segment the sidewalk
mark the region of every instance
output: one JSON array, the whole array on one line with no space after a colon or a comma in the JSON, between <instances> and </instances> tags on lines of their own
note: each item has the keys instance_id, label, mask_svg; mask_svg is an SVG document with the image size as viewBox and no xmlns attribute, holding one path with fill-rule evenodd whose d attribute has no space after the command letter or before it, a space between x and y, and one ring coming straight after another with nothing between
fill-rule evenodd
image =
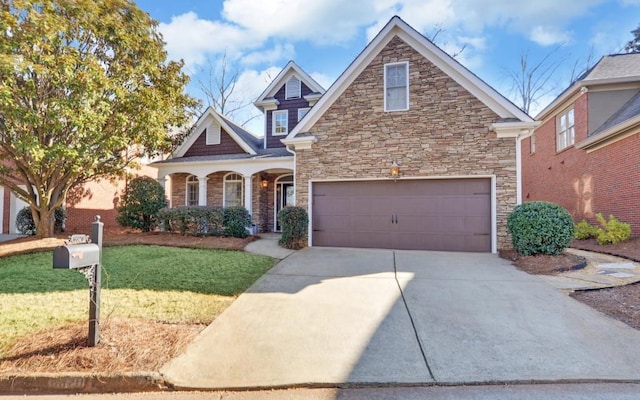
<instances>
[{"instance_id":1,"label":"sidewalk","mask_svg":"<svg viewBox=\"0 0 640 400\"><path fill-rule=\"evenodd\" d=\"M564 272L556 275L538 275L538 277L555 287L562 290L570 291L596 289L626 285L640 281L640 264L623 258L592 252L570 248L565 251L583 257L587 259L587 266L583 269Z\"/></svg>"},{"instance_id":2,"label":"sidewalk","mask_svg":"<svg viewBox=\"0 0 640 400\"><path fill-rule=\"evenodd\" d=\"M278 242L281 236L280 234L272 233L265 233L257 235L260 239L250 243L246 246L244 250L250 253L269 256L278 259L283 259L294 253L296 251L283 248L284 247L279 246Z\"/></svg>"}]
</instances>

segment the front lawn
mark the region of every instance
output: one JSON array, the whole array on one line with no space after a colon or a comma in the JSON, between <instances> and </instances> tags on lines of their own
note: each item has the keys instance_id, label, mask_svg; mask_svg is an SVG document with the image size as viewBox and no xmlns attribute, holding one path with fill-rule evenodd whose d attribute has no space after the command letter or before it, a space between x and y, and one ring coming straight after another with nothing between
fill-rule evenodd
<instances>
[{"instance_id":1,"label":"front lawn","mask_svg":"<svg viewBox=\"0 0 640 400\"><path fill-rule=\"evenodd\" d=\"M103 321L112 318L136 318L167 323L188 323L205 324L210 322L257 279L265 273L275 262L272 258L233 251L177 248L157 246L121 246L105 248L103 258L101 316ZM0 258L0 357L18 337L46 328L88 320L88 285L83 275L77 271L57 270L52 269L52 251Z\"/></svg>"}]
</instances>

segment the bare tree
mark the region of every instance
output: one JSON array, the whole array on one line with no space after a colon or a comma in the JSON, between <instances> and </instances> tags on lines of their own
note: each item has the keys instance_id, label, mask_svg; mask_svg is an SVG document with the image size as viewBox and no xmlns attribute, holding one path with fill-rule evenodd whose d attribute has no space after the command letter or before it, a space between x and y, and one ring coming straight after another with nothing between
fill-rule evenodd
<instances>
[{"instance_id":1,"label":"bare tree","mask_svg":"<svg viewBox=\"0 0 640 400\"><path fill-rule=\"evenodd\" d=\"M252 105L252 99L245 93L238 92L238 82L240 75L240 70L229 60L226 51L217 62L208 61L208 66L201 71L205 74L206 78L198 81L200 88L204 94L206 105L212 107L222 114L244 125L245 125L260 115L253 113L241 113Z\"/></svg>"},{"instance_id":2,"label":"bare tree","mask_svg":"<svg viewBox=\"0 0 640 400\"><path fill-rule=\"evenodd\" d=\"M520 56L519 70L509 72L512 84L512 92L514 93L515 103L519 106L527 113L529 113L532 105L537 103L539 99L555 90L556 86L551 84L551 80L558 69L564 60L564 57L559 58L555 57L562 45L558 45L546 54L538 62L532 62L529 57L529 52L527 51Z\"/></svg>"}]
</instances>

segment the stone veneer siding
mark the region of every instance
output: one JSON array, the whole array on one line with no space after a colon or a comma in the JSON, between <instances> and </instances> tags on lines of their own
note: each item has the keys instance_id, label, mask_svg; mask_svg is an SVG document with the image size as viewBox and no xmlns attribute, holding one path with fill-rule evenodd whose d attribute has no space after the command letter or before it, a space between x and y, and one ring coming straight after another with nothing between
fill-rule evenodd
<instances>
[{"instance_id":1,"label":"stone veneer siding","mask_svg":"<svg viewBox=\"0 0 640 400\"><path fill-rule=\"evenodd\" d=\"M500 119L495 113L402 40L396 36L372 61L309 131L319 140L308 150L298 150L296 160L296 182L297 204L305 208L308 204L308 182L312 179L356 179L371 178L388 179L389 167L394 160L399 164L404 178L417 177L421 178L451 176L495 175L497 179L497 237L498 249L512 248L506 225L506 218L516 204L516 138L498 139L495 133L489 131L488 126ZM409 111L384 112L384 64L409 60Z\"/></svg>"}]
</instances>

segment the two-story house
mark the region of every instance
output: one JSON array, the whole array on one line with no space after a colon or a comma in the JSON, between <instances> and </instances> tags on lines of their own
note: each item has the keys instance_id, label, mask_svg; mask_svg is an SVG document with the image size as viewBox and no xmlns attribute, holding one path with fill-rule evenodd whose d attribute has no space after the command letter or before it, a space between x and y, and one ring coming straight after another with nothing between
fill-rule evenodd
<instances>
[{"instance_id":1,"label":"two-story house","mask_svg":"<svg viewBox=\"0 0 640 400\"><path fill-rule=\"evenodd\" d=\"M519 142L532 132L535 122L525 113L398 17L393 17L326 92L293 63L289 63L254 104L265 113L265 136L260 140L210 108L198 121L193 133L169 160L156 163L160 178L170 177L171 205L245 205L261 231L278 230L275 215L280 208L291 203L306 208L310 217L309 245L492 252L511 246L506 227L506 217L521 199Z\"/></svg>"},{"instance_id":2,"label":"two-story house","mask_svg":"<svg viewBox=\"0 0 640 400\"><path fill-rule=\"evenodd\" d=\"M576 222L585 219L593 223L595 214L612 215L621 220L630 223L634 234L640 234L640 142L640 53L607 55L552 102L535 118L541 122L533 136L522 141L523 167L523 192L525 201L540 200L555 202L569 210Z\"/></svg>"}]
</instances>

